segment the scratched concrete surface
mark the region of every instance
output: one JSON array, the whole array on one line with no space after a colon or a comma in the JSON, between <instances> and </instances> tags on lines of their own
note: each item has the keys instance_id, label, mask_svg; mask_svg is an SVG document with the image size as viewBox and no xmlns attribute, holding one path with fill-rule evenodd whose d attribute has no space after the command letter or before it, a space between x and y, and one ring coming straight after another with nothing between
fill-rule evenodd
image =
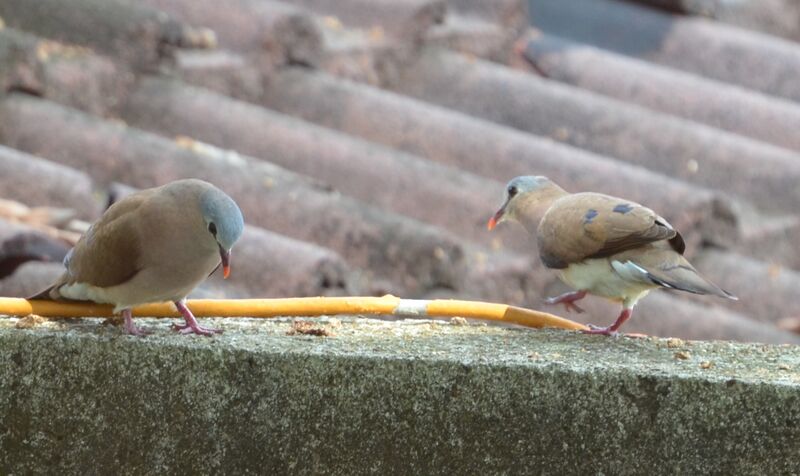
<instances>
[{"instance_id":1,"label":"scratched concrete surface","mask_svg":"<svg viewBox=\"0 0 800 476\"><path fill-rule=\"evenodd\" d=\"M124 337L118 327L102 325L100 320L51 321L25 329L17 329L18 319L0 317L0 474L56 473L81 474L116 471L122 474L185 473L490 474L614 474L645 473L788 474L800 472L800 347L638 338L606 338L563 331L504 328L460 321L385 321L348 317L309 319L311 330L324 329L330 336L291 335L292 319L207 319L202 323L224 328L225 334L212 338L177 336L169 330L170 319L138 319L139 324L155 333L147 338Z\"/></svg>"}]
</instances>

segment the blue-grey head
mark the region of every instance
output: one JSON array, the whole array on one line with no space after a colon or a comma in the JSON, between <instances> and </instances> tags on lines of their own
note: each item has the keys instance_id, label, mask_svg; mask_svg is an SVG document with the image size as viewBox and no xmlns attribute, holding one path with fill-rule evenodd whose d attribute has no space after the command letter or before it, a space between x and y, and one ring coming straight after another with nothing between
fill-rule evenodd
<instances>
[{"instance_id":1,"label":"blue-grey head","mask_svg":"<svg viewBox=\"0 0 800 476\"><path fill-rule=\"evenodd\" d=\"M230 258L232 248L241 236L244 229L244 223L242 213L234 200L216 187L211 186L200 196L200 207L208 231L214 238L218 246L223 268L223 275L226 279L230 273Z\"/></svg>"},{"instance_id":2,"label":"blue-grey head","mask_svg":"<svg viewBox=\"0 0 800 476\"><path fill-rule=\"evenodd\" d=\"M498 224L506 220L519 221L520 215L546 198L560 195L565 193L560 187L544 176L517 176L506 185L503 204L490 219L487 225L488 229L492 230Z\"/></svg>"}]
</instances>

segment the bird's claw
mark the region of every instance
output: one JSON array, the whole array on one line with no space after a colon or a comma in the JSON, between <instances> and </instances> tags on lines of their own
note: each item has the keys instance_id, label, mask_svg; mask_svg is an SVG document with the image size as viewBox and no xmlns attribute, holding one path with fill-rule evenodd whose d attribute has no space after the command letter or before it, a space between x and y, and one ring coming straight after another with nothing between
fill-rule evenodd
<instances>
[{"instance_id":1,"label":"bird's claw","mask_svg":"<svg viewBox=\"0 0 800 476\"><path fill-rule=\"evenodd\" d=\"M134 324L132 315L130 309L126 309L122 311L123 324L124 334L140 337L144 337L152 333L151 332L139 328Z\"/></svg>"},{"instance_id":2,"label":"bird's claw","mask_svg":"<svg viewBox=\"0 0 800 476\"><path fill-rule=\"evenodd\" d=\"M581 299L587 294L584 292L576 292L574 293L568 293L563 295L547 298L544 300L545 304L552 305L563 304L567 312L574 312L579 314L586 311L574 302Z\"/></svg>"},{"instance_id":3,"label":"bird's claw","mask_svg":"<svg viewBox=\"0 0 800 476\"><path fill-rule=\"evenodd\" d=\"M140 337L145 337L153 332L139 328L133 324L132 320L128 321L126 320L124 324L124 334Z\"/></svg>"},{"instance_id":4,"label":"bird's claw","mask_svg":"<svg viewBox=\"0 0 800 476\"><path fill-rule=\"evenodd\" d=\"M611 326L607 327L599 326L591 324L587 324L588 329L580 331L585 334L596 335L600 335L613 336L615 337L621 335L616 331L611 329Z\"/></svg>"},{"instance_id":5,"label":"bird's claw","mask_svg":"<svg viewBox=\"0 0 800 476\"><path fill-rule=\"evenodd\" d=\"M153 333L150 331L144 330L134 326L134 327L130 328L126 327L125 330L124 329L125 334L138 337L144 337L149 335Z\"/></svg>"},{"instance_id":6,"label":"bird's claw","mask_svg":"<svg viewBox=\"0 0 800 476\"><path fill-rule=\"evenodd\" d=\"M172 329L182 334L192 334L192 333L205 336L212 336L215 334L220 334L223 332L221 329L209 328L197 325L198 326L192 326L187 324L181 325L177 324L173 324Z\"/></svg>"}]
</instances>

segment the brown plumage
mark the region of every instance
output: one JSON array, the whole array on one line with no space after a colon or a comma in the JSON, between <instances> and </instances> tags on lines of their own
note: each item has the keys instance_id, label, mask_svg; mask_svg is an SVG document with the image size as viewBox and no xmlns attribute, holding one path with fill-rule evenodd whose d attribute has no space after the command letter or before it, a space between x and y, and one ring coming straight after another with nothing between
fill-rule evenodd
<instances>
[{"instance_id":1,"label":"brown plumage","mask_svg":"<svg viewBox=\"0 0 800 476\"><path fill-rule=\"evenodd\" d=\"M652 289L662 287L681 290L698 294L710 294L732 299L736 298L701 276L683 256L685 245L682 237L666 220L648 208L631 201L598 193L569 194L544 176L524 176L513 179L507 186L505 202L489 222L490 230L501 221L510 220L519 222L530 232L536 234L541 261L549 268L557 270L561 279L578 291L549 299L548 303L564 303L568 308L581 311L574 303L589 293L620 301L623 305L623 311L612 326L592 330L591 332L607 334L615 332L630 315L635 304Z\"/></svg>"},{"instance_id":2,"label":"brown plumage","mask_svg":"<svg viewBox=\"0 0 800 476\"><path fill-rule=\"evenodd\" d=\"M199 180L187 179L135 193L114 204L90 228L65 258L65 272L52 286L30 299L76 300L115 304L115 312L123 312L126 331L132 334L142 333L133 325L130 310L133 306L152 302L173 301L188 323L180 330L208 335L213 331L200 327L184 303L185 297L222 263L227 273L230 250L241 234L243 225L241 213L233 200L211 184Z\"/></svg>"}]
</instances>

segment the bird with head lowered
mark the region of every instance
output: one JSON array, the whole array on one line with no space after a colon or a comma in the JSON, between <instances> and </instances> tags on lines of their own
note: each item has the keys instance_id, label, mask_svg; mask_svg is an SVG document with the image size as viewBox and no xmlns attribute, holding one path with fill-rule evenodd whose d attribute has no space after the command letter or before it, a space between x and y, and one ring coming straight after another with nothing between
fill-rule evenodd
<instances>
[{"instance_id":1,"label":"bird with head lowered","mask_svg":"<svg viewBox=\"0 0 800 476\"><path fill-rule=\"evenodd\" d=\"M731 299L736 297L702 277L683 255L685 244L681 235L663 218L650 209L631 201L598 193L568 193L545 176L522 176L512 179L507 185L503 204L487 224L490 230L503 221L518 222L532 234L536 235L540 259L546 267L557 271L560 279L576 291L546 300L548 304L563 304L567 309L582 312L576 302L590 293L622 303L622 310L614 323L607 327L592 326L586 333L612 335L629 319L637 302L655 288L668 288L699 294L709 294Z\"/></svg>"},{"instance_id":2,"label":"bird with head lowered","mask_svg":"<svg viewBox=\"0 0 800 476\"><path fill-rule=\"evenodd\" d=\"M210 183L194 179L186 179L131 194L111 206L89 229L64 259L65 271L53 286L29 299L71 300L113 304L115 313L122 312L125 332L135 335L146 334L133 324L131 307L147 303L172 301L185 320L185 325L174 326L181 333L211 335L220 331L200 326L186 304L186 296L221 265L224 277L229 276L231 251L244 229L243 215L234 200Z\"/></svg>"}]
</instances>

